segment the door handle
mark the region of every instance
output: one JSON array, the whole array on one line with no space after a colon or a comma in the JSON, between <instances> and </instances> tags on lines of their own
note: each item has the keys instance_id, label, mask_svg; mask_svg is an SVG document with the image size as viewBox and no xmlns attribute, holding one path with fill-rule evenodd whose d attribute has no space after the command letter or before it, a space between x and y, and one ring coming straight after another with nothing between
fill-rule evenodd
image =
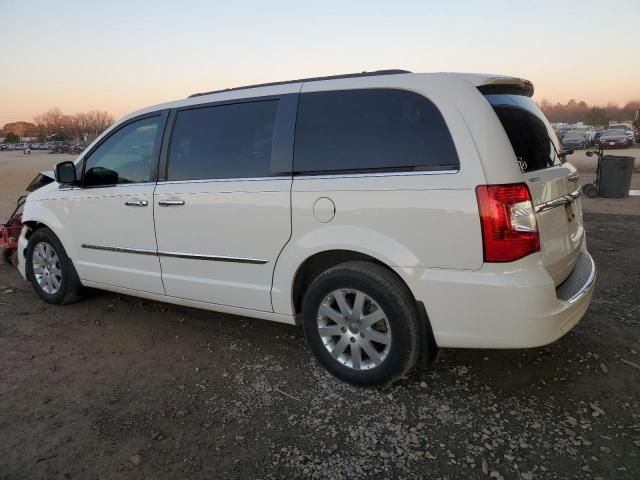
<instances>
[{"instance_id":1,"label":"door handle","mask_svg":"<svg viewBox=\"0 0 640 480\"><path fill-rule=\"evenodd\" d=\"M174 199L176 200L160 200L158 203L159 206L167 207L172 206L182 206L185 204L184 200Z\"/></svg>"},{"instance_id":2,"label":"door handle","mask_svg":"<svg viewBox=\"0 0 640 480\"><path fill-rule=\"evenodd\" d=\"M130 200L125 202L125 205L128 206L140 207L144 207L148 206L148 202L145 200Z\"/></svg>"}]
</instances>

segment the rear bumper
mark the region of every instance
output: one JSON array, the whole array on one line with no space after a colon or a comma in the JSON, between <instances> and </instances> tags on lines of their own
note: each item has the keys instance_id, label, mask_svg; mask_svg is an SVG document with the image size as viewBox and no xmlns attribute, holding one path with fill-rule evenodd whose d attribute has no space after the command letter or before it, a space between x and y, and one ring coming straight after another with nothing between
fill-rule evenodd
<instances>
[{"instance_id":1,"label":"rear bumper","mask_svg":"<svg viewBox=\"0 0 640 480\"><path fill-rule=\"evenodd\" d=\"M577 266L566 281L556 289L552 279L543 267L539 253L509 264L485 264L482 269L475 271L459 271L428 269L396 269L397 273L405 279L417 300L424 302L437 344L442 347L479 348L527 348L541 346L554 342L573 328L584 315L590 303L595 285L596 271L594 262L584 246Z\"/></svg>"}]
</instances>

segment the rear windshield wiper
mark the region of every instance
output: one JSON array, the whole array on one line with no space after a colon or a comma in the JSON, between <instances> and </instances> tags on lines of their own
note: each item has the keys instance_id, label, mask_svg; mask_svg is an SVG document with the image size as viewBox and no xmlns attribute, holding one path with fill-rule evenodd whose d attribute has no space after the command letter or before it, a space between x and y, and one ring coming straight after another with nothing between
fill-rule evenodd
<instances>
[{"instance_id":1,"label":"rear windshield wiper","mask_svg":"<svg viewBox=\"0 0 640 480\"><path fill-rule=\"evenodd\" d=\"M572 154L574 150L565 150L565 149L561 147L563 149L559 152L554 142L550 139L549 140L554 150L557 157L560 158L563 164L566 160L567 155Z\"/></svg>"}]
</instances>

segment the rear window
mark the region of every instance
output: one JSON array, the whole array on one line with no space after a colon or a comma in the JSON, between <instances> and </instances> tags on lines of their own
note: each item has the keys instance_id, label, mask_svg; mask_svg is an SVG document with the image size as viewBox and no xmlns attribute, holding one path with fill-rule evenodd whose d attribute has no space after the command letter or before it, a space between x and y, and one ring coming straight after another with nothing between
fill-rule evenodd
<instances>
[{"instance_id":1,"label":"rear window","mask_svg":"<svg viewBox=\"0 0 640 480\"><path fill-rule=\"evenodd\" d=\"M521 168L522 172L530 172L550 167L562 163L560 155L561 149L557 136L546 117L531 98L523 95L511 94L489 94L485 96L495 111L509 139Z\"/></svg>"},{"instance_id":2,"label":"rear window","mask_svg":"<svg viewBox=\"0 0 640 480\"><path fill-rule=\"evenodd\" d=\"M459 169L459 161L450 133L441 114L434 104L424 97L413 92L389 89L365 89L306 93L301 95L296 126L295 139L294 172L305 174L435 170Z\"/></svg>"}]
</instances>

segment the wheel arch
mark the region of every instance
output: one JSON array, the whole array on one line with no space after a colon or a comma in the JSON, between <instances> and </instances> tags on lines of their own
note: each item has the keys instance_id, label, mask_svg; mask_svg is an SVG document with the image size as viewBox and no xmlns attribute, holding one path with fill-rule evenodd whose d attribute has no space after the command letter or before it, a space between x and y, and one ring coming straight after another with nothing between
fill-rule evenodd
<instances>
[{"instance_id":1,"label":"wheel arch","mask_svg":"<svg viewBox=\"0 0 640 480\"><path fill-rule=\"evenodd\" d=\"M294 276L291 289L291 300L293 310L297 325L301 322L302 303L305 292L318 275L330 268L349 261L367 261L382 267L402 283L414 303L419 322L419 351L422 365L427 366L437 358L438 348L429 318L424 303L416 299L407 282L392 268L384 262L372 256L355 250L339 249L332 249L314 253L305 259L299 266Z\"/></svg>"},{"instance_id":2,"label":"wheel arch","mask_svg":"<svg viewBox=\"0 0 640 480\"><path fill-rule=\"evenodd\" d=\"M317 252L309 256L298 266L293 279L291 289L291 299L294 315L300 315L302 308L302 300L305 292L309 286L317 276L328 269L345 262L358 260L363 261L368 261L379 265L385 268L399 278L407 288L411 292L407 284L400 277L397 273L386 264L373 256L357 251L345 249L331 249Z\"/></svg>"},{"instance_id":3,"label":"wheel arch","mask_svg":"<svg viewBox=\"0 0 640 480\"><path fill-rule=\"evenodd\" d=\"M52 209L48 208L40 202L26 202L24 210L22 223L28 227L29 231L25 237L28 238L36 231L42 228L49 228L61 243L68 257L73 261L77 258L75 246L70 235L70 230L64 226L60 219Z\"/></svg>"}]
</instances>

